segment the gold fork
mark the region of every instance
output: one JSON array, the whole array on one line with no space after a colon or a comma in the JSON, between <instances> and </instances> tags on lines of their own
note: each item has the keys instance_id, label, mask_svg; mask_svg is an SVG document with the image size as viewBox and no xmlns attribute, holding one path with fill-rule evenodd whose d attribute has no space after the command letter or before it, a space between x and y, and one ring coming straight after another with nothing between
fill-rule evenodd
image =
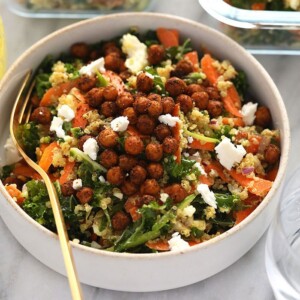
<instances>
[{"instance_id":1,"label":"gold fork","mask_svg":"<svg viewBox=\"0 0 300 300\"><path fill-rule=\"evenodd\" d=\"M56 190L48 175L40 166L30 159L22 148L21 144L19 144L17 136L17 130L20 125L29 121L32 108L30 101L30 97L35 84L34 80L30 85L31 71L29 71L25 76L13 107L10 122L10 135L16 147L28 165L40 174L46 186L48 192L57 230L63 256L66 269L72 297L72 299L81 300L82 298L82 293L72 253L60 204Z\"/></svg>"}]
</instances>

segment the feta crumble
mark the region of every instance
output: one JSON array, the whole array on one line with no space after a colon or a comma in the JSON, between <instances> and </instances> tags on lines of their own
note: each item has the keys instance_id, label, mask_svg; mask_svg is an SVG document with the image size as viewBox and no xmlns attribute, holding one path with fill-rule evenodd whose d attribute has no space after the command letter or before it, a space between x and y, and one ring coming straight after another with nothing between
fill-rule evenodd
<instances>
[{"instance_id":1,"label":"feta crumble","mask_svg":"<svg viewBox=\"0 0 300 300\"><path fill-rule=\"evenodd\" d=\"M167 114L159 116L158 120L162 123L163 123L171 127L173 127L177 124L176 123L180 122L180 121L179 117L175 117L170 114Z\"/></svg>"},{"instance_id":2,"label":"feta crumble","mask_svg":"<svg viewBox=\"0 0 300 300\"><path fill-rule=\"evenodd\" d=\"M22 159L22 158L14 144L12 139L10 136L6 141L4 146L5 154L5 161L0 165L10 165L16 163Z\"/></svg>"},{"instance_id":3,"label":"feta crumble","mask_svg":"<svg viewBox=\"0 0 300 300\"><path fill-rule=\"evenodd\" d=\"M116 188L114 188L113 191L113 195L117 198L121 200L122 200L124 195L122 194L124 193L120 192L122 191Z\"/></svg>"},{"instance_id":4,"label":"feta crumble","mask_svg":"<svg viewBox=\"0 0 300 300\"><path fill-rule=\"evenodd\" d=\"M69 106L65 104L62 105L62 106L58 108L58 117L60 117L66 121L68 122L72 120L73 118L74 120L75 114L72 108Z\"/></svg>"},{"instance_id":5,"label":"feta crumble","mask_svg":"<svg viewBox=\"0 0 300 300\"><path fill-rule=\"evenodd\" d=\"M98 59L85 66L82 67L79 71L80 74L83 75L85 75L83 74L90 76L97 72L95 71L101 71L99 72L103 73L106 71L105 66L105 62L103 57L102 57Z\"/></svg>"},{"instance_id":6,"label":"feta crumble","mask_svg":"<svg viewBox=\"0 0 300 300\"><path fill-rule=\"evenodd\" d=\"M161 193L160 195L160 199L164 204L169 196L167 193Z\"/></svg>"},{"instance_id":7,"label":"feta crumble","mask_svg":"<svg viewBox=\"0 0 300 300\"><path fill-rule=\"evenodd\" d=\"M186 207L183 209L183 215L187 217L192 217L196 211L196 208L194 206L190 205Z\"/></svg>"},{"instance_id":8,"label":"feta crumble","mask_svg":"<svg viewBox=\"0 0 300 300\"><path fill-rule=\"evenodd\" d=\"M113 130L114 131L118 132L122 132L126 130L129 124L129 121L127 116L120 116L111 121L111 127Z\"/></svg>"},{"instance_id":9,"label":"feta crumble","mask_svg":"<svg viewBox=\"0 0 300 300\"><path fill-rule=\"evenodd\" d=\"M187 137L188 143L192 143L194 141L193 137L189 136Z\"/></svg>"},{"instance_id":10,"label":"feta crumble","mask_svg":"<svg viewBox=\"0 0 300 300\"><path fill-rule=\"evenodd\" d=\"M127 58L125 62L125 66L134 74L136 74L144 69L148 64L148 60L147 47L144 43L140 42L136 36L129 34L124 34L121 41L122 43L122 50L126 55L127 53Z\"/></svg>"},{"instance_id":11,"label":"feta crumble","mask_svg":"<svg viewBox=\"0 0 300 300\"><path fill-rule=\"evenodd\" d=\"M105 176L100 175L102 176L99 176L99 180L101 183L105 183L106 181L104 177Z\"/></svg>"},{"instance_id":12,"label":"feta crumble","mask_svg":"<svg viewBox=\"0 0 300 300\"><path fill-rule=\"evenodd\" d=\"M242 106L241 112L243 116L243 120L246 126L250 126L254 124L253 123L255 119L255 115L257 108L258 103L256 103L249 102Z\"/></svg>"},{"instance_id":13,"label":"feta crumble","mask_svg":"<svg viewBox=\"0 0 300 300\"><path fill-rule=\"evenodd\" d=\"M217 208L217 204L215 196L215 194L211 191L210 190L207 184L198 184L197 187L197 192L200 193L204 201L209 205L216 209Z\"/></svg>"},{"instance_id":14,"label":"feta crumble","mask_svg":"<svg viewBox=\"0 0 300 300\"><path fill-rule=\"evenodd\" d=\"M62 118L54 116L51 123L50 127L50 131L54 131L56 134L58 138L64 138L65 136L65 132L62 127L63 123L64 122Z\"/></svg>"},{"instance_id":15,"label":"feta crumble","mask_svg":"<svg viewBox=\"0 0 300 300\"><path fill-rule=\"evenodd\" d=\"M99 151L99 147L96 140L93 138L88 138L83 145L83 152L89 156L92 160L96 160L98 151Z\"/></svg>"},{"instance_id":16,"label":"feta crumble","mask_svg":"<svg viewBox=\"0 0 300 300\"><path fill-rule=\"evenodd\" d=\"M172 234L172 237L168 242L170 249L170 251L174 251L183 250L189 248L190 246L187 242L183 240L178 232L176 232Z\"/></svg>"},{"instance_id":17,"label":"feta crumble","mask_svg":"<svg viewBox=\"0 0 300 300\"><path fill-rule=\"evenodd\" d=\"M220 162L227 170L231 170L231 169L234 164L235 163L239 163L242 159L246 153L246 152L245 148L241 145L239 145L235 146L231 141L229 138L225 137L215 148L216 153L218 158Z\"/></svg>"},{"instance_id":18,"label":"feta crumble","mask_svg":"<svg viewBox=\"0 0 300 300\"><path fill-rule=\"evenodd\" d=\"M78 189L82 188L82 180L80 179L75 179L72 184L73 189L76 190L80 190Z\"/></svg>"}]
</instances>

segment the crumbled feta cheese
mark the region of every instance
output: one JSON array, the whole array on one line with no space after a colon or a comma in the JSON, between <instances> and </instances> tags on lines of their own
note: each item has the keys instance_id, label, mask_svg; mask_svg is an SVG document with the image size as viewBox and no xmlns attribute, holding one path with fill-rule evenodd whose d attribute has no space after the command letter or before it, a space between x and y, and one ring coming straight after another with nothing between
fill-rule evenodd
<instances>
[{"instance_id":1,"label":"crumbled feta cheese","mask_svg":"<svg viewBox=\"0 0 300 300\"><path fill-rule=\"evenodd\" d=\"M99 151L99 147L96 140L93 138L88 138L83 145L83 152L89 156L92 160L96 160L98 151Z\"/></svg>"},{"instance_id":2,"label":"crumbled feta cheese","mask_svg":"<svg viewBox=\"0 0 300 300\"><path fill-rule=\"evenodd\" d=\"M54 118L52 120L50 128L50 131L55 131L56 134L58 138L64 138L65 136L65 132L62 127L63 123L64 122L62 118L54 116Z\"/></svg>"},{"instance_id":3,"label":"crumbled feta cheese","mask_svg":"<svg viewBox=\"0 0 300 300\"><path fill-rule=\"evenodd\" d=\"M164 204L169 196L167 193L161 193L160 195L160 199Z\"/></svg>"},{"instance_id":4,"label":"crumbled feta cheese","mask_svg":"<svg viewBox=\"0 0 300 300\"><path fill-rule=\"evenodd\" d=\"M106 181L104 177L105 176L100 175L102 176L99 176L99 180L101 183L105 183Z\"/></svg>"},{"instance_id":5,"label":"crumbled feta cheese","mask_svg":"<svg viewBox=\"0 0 300 300\"><path fill-rule=\"evenodd\" d=\"M113 195L117 198L121 200L123 199L123 193L118 188L114 188L113 191Z\"/></svg>"},{"instance_id":6,"label":"crumbled feta cheese","mask_svg":"<svg viewBox=\"0 0 300 300\"><path fill-rule=\"evenodd\" d=\"M97 72L98 70L102 73L104 73L106 71L105 66L105 62L103 57L102 57L98 59L85 66L82 67L79 71L80 74L83 75L85 75L83 74L90 76Z\"/></svg>"},{"instance_id":7,"label":"crumbled feta cheese","mask_svg":"<svg viewBox=\"0 0 300 300\"><path fill-rule=\"evenodd\" d=\"M153 79L154 79L154 75L150 74L149 72L145 72L145 75L150 78Z\"/></svg>"},{"instance_id":8,"label":"crumbled feta cheese","mask_svg":"<svg viewBox=\"0 0 300 300\"><path fill-rule=\"evenodd\" d=\"M255 115L257 108L257 103L247 102L249 103L244 104L241 110L241 112L243 116L243 120L246 126L252 126L255 119Z\"/></svg>"},{"instance_id":9,"label":"crumbled feta cheese","mask_svg":"<svg viewBox=\"0 0 300 300\"><path fill-rule=\"evenodd\" d=\"M180 122L180 121L179 117L175 117L169 114L167 114L159 116L158 120L162 123L163 123L171 127L173 127L177 124L176 123Z\"/></svg>"},{"instance_id":10,"label":"crumbled feta cheese","mask_svg":"<svg viewBox=\"0 0 300 300\"><path fill-rule=\"evenodd\" d=\"M168 241L169 246L171 251L175 251L182 250L186 249L190 247L188 243L189 242L187 242L183 240L178 232L176 232L172 234L172 238Z\"/></svg>"},{"instance_id":11,"label":"crumbled feta cheese","mask_svg":"<svg viewBox=\"0 0 300 300\"><path fill-rule=\"evenodd\" d=\"M215 208L215 209L217 208L217 204L215 196L213 192L211 191L210 190L207 184L199 184L198 183L197 188L198 193L200 193L204 201L209 205Z\"/></svg>"},{"instance_id":12,"label":"crumbled feta cheese","mask_svg":"<svg viewBox=\"0 0 300 300\"><path fill-rule=\"evenodd\" d=\"M78 189L82 188L82 180L80 179L75 179L72 184L73 189L76 190L80 190Z\"/></svg>"},{"instance_id":13,"label":"crumbled feta cheese","mask_svg":"<svg viewBox=\"0 0 300 300\"><path fill-rule=\"evenodd\" d=\"M73 118L74 120L75 114L72 108L65 104L61 106L58 109L58 117L60 117L66 121L68 122L72 120Z\"/></svg>"},{"instance_id":14,"label":"crumbled feta cheese","mask_svg":"<svg viewBox=\"0 0 300 300\"><path fill-rule=\"evenodd\" d=\"M1 165L10 165L16 163L22 159L22 158L17 149L11 137L8 137L6 141L4 146L5 154L5 158L4 162L1 163Z\"/></svg>"},{"instance_id":15,"label":"crumbled feta cheese","mask_svg":"<svg viewBox=\"0 0 300 300\"><path fill-rule=\"evenodd\" d=\"M136 36L129 34L124 34L121 41L122 43L122 50L126 55L127 53L127 58L125 62L125 66L134 74L136 74L144 69L148 64L147 46L143 43L140 42Z\"/></svg>"},{"instance_id":16,"label":"crumbled feta cheese","mask_svg":"<svg viewBox=\"0 0 300 300\"><path fill-rule=\"evenodd\" d=\"M190 205L186 207L183 209L183 215L188 217L192 217L194 214L196 210L194 206Z\"/></svg>"},{"instance_id":17,"label":"crumbled feta cheese","mask_svg":"<svg viewBox=\"0 0 300 300\"><path fill-rule=\"evenodd\" d=\"M127 116L120 116L111 121L111 127L114 131L118 132L122 132L126 130L129 124L129 121Z\"/></svg>"},{"instance_id":18,"label":"crumbled feta cheese","mask_svg":"<svg viewBox=\"0 0 300 300\"><path fill-rule=\"evenodd\" d=\"M193 137L189 136L187 137L188 143L192 143L194 141Z\"/></svg>"},{"instance_id":19,"label":"crumbled feta cheese","mask_svg":"<svg viewBox=\"0 0 300 300\"><path fill-rule=\"evenodd\" d=\"M239 163L242 159L246 152L245 148L241 145L236 146L231 142L229 138L225 137L215 148L216 153L218 158L220 162L226 169L231 170L231 169L234 164L235 163Z\"/></svg>"},{"instance_id":20,"label":"crumbled feta cheese","mask_svg":"<svg viewBox=\"0 0 300 300\"><path fill-rule=\"evenodd\" d=\"M207 175L207 174L202 166L199 162L196 162L193 166L193 167L198 169L202 175Z\"/></svg>"},{"instance_id":21,"label":"crumbled feta cheese","mask_svg":"<svg viewBox=\"0 0 300 300\"><path fill-rule=\"evenodd\" d=\"M190 156L189 153L185 152L184 151L183 156L187 158L188 157Z\"/></svg>"},{"instance_id":22,"label":"crumbled feta cheese","mask_svg":"<svg viewBox=\"0 0 300 300\"><path fill-rule=\"evenodd\" d=\"M72 240L73 243L79 244L80 242L80 240L75 238L75 239Z\"/></svg>"}]
</instances>

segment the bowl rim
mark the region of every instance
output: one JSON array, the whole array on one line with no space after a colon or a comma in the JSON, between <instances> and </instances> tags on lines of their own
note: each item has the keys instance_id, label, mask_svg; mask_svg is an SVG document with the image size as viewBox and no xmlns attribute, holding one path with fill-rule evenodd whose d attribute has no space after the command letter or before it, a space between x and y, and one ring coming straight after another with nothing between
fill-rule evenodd
<instances>
[{"instance_id":1,"label":"bowl rim","mask_svg":"<svg viewBox=\"0 0 300 300\"><path fill-rule=\"evenodd\" d=\"M112 252L94 248L78 244L70 240L72 248L88 253L104 256L130 259L143 258L156 258L194 252L207 248L214 244L222 242L226 238L236 234L243 228L250 225L253 220L257 218L270 202L272 197L278 189L283 178L287 167L288 155L290 147L290 128L287 114L285 106L280 94L275 84L268 73L256 59L241 46L220 32L204 24L181 17L168 14L144 12L131 12L127 13L122 13L107 15L80 21L64 27L53 32L36 42L21 55L17 59L9 68L0 82L0 94L4 87L4 83L8 81L21 63L30 53L35 51L41 46L49 40L53 39L62 33L75 30L83 25L100 22L104 20L116 18L134 18L135 16L151 18L158 18L167 19L181 23L185 23L199 30L205 30L223 40L233 48L243 52L247 58L262 74L274 92L280 108L283 121L283 129L285 140L281 140L282 145L284 141L285 151L281 153L281 157L279 171L272 187L268 194L254 211L245 219L225 232L209 240L183 250L171 251L155 253L144 253ZM8 203L20 216L39 230L58 242L58 236L40 224L28 215L13 199L8 193L0 180L0 189L2 194L6 199Z\"/></svg>"}]
</instances>

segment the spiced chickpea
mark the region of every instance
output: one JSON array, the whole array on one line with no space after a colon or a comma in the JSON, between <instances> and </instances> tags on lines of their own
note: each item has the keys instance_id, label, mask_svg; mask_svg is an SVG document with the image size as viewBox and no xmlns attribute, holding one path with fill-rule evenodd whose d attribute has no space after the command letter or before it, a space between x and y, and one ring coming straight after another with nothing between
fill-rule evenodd
<instances>
[{"instance_id":1,"label":"spiced chickpea","mask_svg":"<svg viewBox=\"0 0 300 300\"><path fill-rule=\"evenodd\" d=\"M101 108L100 110L103 115L107 118L109 117L113 117L117 114L118 110L117 106L115 102L105 101L107 102L105 102L101 104Z\"/></svg>"},{"instance_id":2,"label":"spiced chickpea","mask_svg":"<svg viewBox=\"0 0 300 300\"><path fill-rule=\"evenodd\" d=\"M180 184L176 183L171 185L170 185L165 188L164 187L164 192L168 194L172 200L176 203L182 202L187 196L188 195L186 191Z\"/></svg>"},{"instance_id":3,"label":"spiced chickpea","mask_svg":"<svg viewBox=\"0 0 300 300\"><path fill-rule=\"evenodd\" d=\"M130 180L133 184L137 185L141 185L146 179L147 175L147 173L146 169L139 165L134 166L130 172Z\"/></svg>"},{"instance_id":4,"label":"spiced chickpea","mask_svg":"<svg viewBox=\"0 0 300 300\"><path fill-rule=\"evenodd\" d=\"M130 223L130 219L128 215L122 211L118 211L112 216L111 225L112 223L112 228L117 231L123 231Z\"/></svg>"},{"instance_id":5,"label":"spiced chickpea","mask_svg":"<svg viewBox=\"0 0 300 300\"><path fill-rule=\"evenodd\" d=\"M77 148L81 150L83 150L83 144L90 138L94 138L90 135L84 135L80 137L77 143Z\"/></svg>"},{"instance_id":6,"label":"spiced chickpea","mask_svg":"<svg viewBox=\"0 0 300 300\"><path fill-rule=\"evenodd\" d=\"M172 134L171 130L167 125L163 124L159 124L154 130L155 137L156 137L158 141L162 142L167 136L171 136Z\"/></svg>"},{"instance_id":7,"label":"spiced chickpea","mask_svg":"<svg viewBox=\"0 0 300 300\"><path fill-rule=\"evenodd\" d=\"M88 187L83 187L78 191L76 192L76 196L80 203L83 204L90 202L92 200L93 194L94 193L92 188Z\"/></svg>"},{"instance_id":8,"label":"spiced chickpea","mask_svg":"<svg viewBox=\"0 0 300 300\"><path fill-rule=\"evenodd\" d=\"M177 77L172 77L168 79L165 85L166 91L171 95L169 96L175 97L181 94L184 94L187 88L187 86L185 82L181 79Z\"/></svg>"},{"instance_id":9,"label":"spiced chickpea","mask_svg":"<svg viewBox=\"0 0 300 300\"><path fill-rule=\"evenodd\" d=\"M221 115L223 110L223 105L220 101L214 100L210 100L208 101L207 110L211 117L215 118Z\"/></svg>"},{"instance_id":10,"label":"spiced chickpea","mask_svg":"<svg viewBox=\"0 0 300 300\"><path fill-rule=\"evenodd\" d=\"M105 149L100 155L100 161L101 165L102 165L107 169L117 165L119 160L119 158L116 152L110 149Z\"/></svg>"},{"instance_id":11,"label":"spiced chickpea","mask_svg":"<svg viewBox=\"0 0 300 300\"><path fill-rule=\"evenodd\" d=\"M121 81L126 82L132 75L133 74L129 71L127 70L123 70L125 71L120 72L119 77L123 80Z\"/></svg>"},{"instance_id":12,"label":"spiced chickpea","mask_svg":"<svg viewBox=\"0 0 300 300\"><path fill-rule=\"evenodd\" d=\"M107 181L112 184L118 186L122 184L125 178L125 176L122 170L119 166L115 166L111 168L107 171L106 177Z\"/></svg>"},{"instance_id":13,"label":"spiced chickpea","mask_svg":"<svg viewBox=\"0 0 300 300\"><path fill-rule=\"evenodd\" d=\"M111 148L116 146L118 142L118 134L115 132L110 128L105 128L107 129L102 130L97 137L97 141L100 145L104 147Z\"/></svg>"},{"instance_id":14,"label":"spiced chickpea","mask_svg":"<svg viewBox=\"0 0 300 300\"><path fill-rule=\"evenodd\" d=\"M136 158L133 156L125 154L121 155L120 154L119 161L119 165L123 170L128 172L129 171L135 166L136 166L138 162Z\"/></svg>"},{"instance_id":15,"label":"spiced chickpea","mask_svg":"<svg viewBox=\"0 0 300 300\"><path fill-rule=\"evenodd\" d=\"M265 161L269 164L274 164L278 162L280 157L280 151L279 147L273 144L271 144L266 148L265 152L264 157L265 155Z\"/></svg>"},{"instance_id":16,"label":"spiced chickpea","mask_svg":"<svg viewBox=\"0 0 300 300\"><path fill-rule=\"evenodd\" d=\"M141 96L136 98L133 104L133 106L136 112L141 114L146 113L147 113L148 107L149 107L151 102L147 97Z\"/></svg>"},{"instance_id":17,"label":"spiced chickpea","mask_svg":"<svg viewBox=\"0 0 300 300\"><path fill-rule=\"evenodd\" d=\"M154 196L150 195L144 195L140 198L142 203L142 204L146 204L147 205L151 202L155 202L156 200L156 198Z\"/></svg>"},{"instance_id":18,"label":"spiced chickpea","mask_svg":"<svg viewBox=\"0 0 300 300\"><path fill-rule=\"evenodd\" d=\"M201 92L205 91L205 88L202 86L198 84L191 84L187 86L186 94L187 93L190 97L193 93L197 92Z\"/></svg>"},{"instance_id":19,"label":"spiced chickpea","mask_svg":"<svg viewBox=\"0 0 300 300\"><path fill-rule=\"evenodd\" d=\"M144 135L148 135L152 134L156 125L156 123L154 119L149 116L145 114L144 115L140 115L138 118L137 124L136 125L139 131Z\"/></svg>"},{"instance_id":20,"label":"spiced chickpea","mask_svg":"<svg viewBox=\"0 0 300 300\"><path fill-rule=\"evenodd\" d=\"M86 59L89 55L89 51L90 53L89 47L86 43L82 42L78 42L78 43L73 44L70 49L71 56L81 59Z\"/></svg>"},{"instance_id":21,"label":"spiced chickpea","mask_svg":"<svg viewBox=\"0 0 300 300\"><path fill-rule=\"evenodd\" d=\"M128 107L132 106L134 99L132 95L128 92L122 92L117 98L116 103L119 109L123 110L127 108Z\"/></svg>"},{"instance_id":22,"label":"spiced chickpea","mask_svg":"<svg viewBox=\"0 0 300 300\"><path fill-rule=\"evenodd\" d=\"M122 56L122 52L121 49L118 48L115 42L107 42L103 45L103 49L102 47L105 56L113 53L114 54L120 56Z\"/></svg>"},{"instance_id":23,"label":"spiced chickpea","mask_svg":"<svg viewBox=\"0 0 300 300\"><path fill-rule=\"evenodd\" d=\"M39 107L40 103L40 100L37 94L34 94L30 99L31 105L32 103L33 108Z\"/></svg>"},{"instance_id":24,"label":"spiced chickpea","mask_svg":"<svg viewBox=\"0 0 300 300\"><path fill-rule=\"evenodd\" d=\"M47 107L38 107L36 108L35 108L30 117L31 121L33 121L40 124L46 125L51 123L52 117L50 109Z\"/></svg>"},{"instance_id":25,"label":"spiced chickpea","mask_svg":"<svg viewBox=\"0 0 300 300\"><path fill-rule=\"evenodd\" d=\"M166 137L163 142L163 151L168 154L175 154L179 146L179 143L175 138L171 137Z\"/></svg>"},{"instance_id":26,"label":"spiced chickpea","mask_svg":"<svg viewBox=\"0 0 300 300\"><path fill-rule=\"evenodd\" d=\"M163 155L163 150L162 145L157 143L152 143L151 141L146 147L145 151L147 159L151 161L157 162L161 160Z\"/></svg>"},{"instance_id":27,"label":"spiced chickpea","mask_svg":"<svg viewBox=\"0 0 300 300\"><path fill-rule=\"evenodd\" d=\"M136 83L137 89L137 90L145 93L149 93L153 88L153 78L152 78L145 73L143 72L142 72L138 74Z\"/></svg>"},{"instance_id":28,"label":"spiced chickpea","mask_svg":"<svg viewBox=\"0 0 300 300\"><path fill-rule=\"evenodd\" d=\"M89 105L90 106L94 108L99 108L104 99L103 94L104 88L102 87L98 88L93 88L86 93L85 97Z\"/></svg>"},{"instance_id":29,"label":"spiced chickpea","mask_svg":"<svg viewBox=\"0 0 300 300\"><path fill-rule=\"evenodd\" d=\"M147 179L142 185L140 189L141 194L145 194L154 196L158 195L160 191L160 187L158 183L155 179Z\"/></svg>"},{"instance_id":30,"label":"spiced chickpea","mask_svg":"<svg viewBox=\"0 0 300 300\"><path fill-rule=\"evenodd\" d=\"M122 63L123 61L118 54L114 53L110 53L104 57L105 64L105 68L108 70L114 71L115 72L119 72L122 66Z\"/></svg>"},{"instance_id":31,"label":"spiced chickpea","mask_svg":"<svg viewBox=\"0 0 300 300\"><path fill-rule=\"evenodd\" d=\"M162 98L163 114L172 114L175 106L175 102L174 102L173 98L169 97L165 97L163 98Z\"/></svg>"},{"instance_id":32,"label":"spiced chickpea","mask_svg":"<svg viewBox=\"0 0 300 300\"><path fill-rule=\"evenodd\" d=\"M149 46L148 51L148 60L150 65L155 65L160 63L164 58L165 54L165 50L163 46L155 44Z\"/></svg>"},{"instance_id":33,"label":"spiced chickpea","mask_svg":"<svg viewBox=\"0 0 300 300\"><path fill-rule=\"evenodd\" d=\"M144 149L144 145L143 142L140 137L136 136L130 136L125 139L124 147L126 153L132 155L137 155L142 153Z\"/></svg>"},{"instance_id":34,"label":"spiced chickpea","mask_svg":"<svg viewBox=\"0 0 300 300\"><path fill-rule=\"evenodd\" d=\"M137 185L132 182L128 180L125 180L121 186L120 187L121 190L123 194L127 195L125 196L130 196L138 192L138 188Z\"/></svg>"},{"instance_id":35,"label":"spiced chickpea","mask_svg":"<svg viewBox=\"0 0 300 300\"><path fill-rule=\"evenodd\" d=\"M207 87L205 91L206 91L209 97L209 99L218 100L222 99L221 98L220 94L217 88L213 86L208 86L210 87Z\"/></svg>"},{"instance_id":36,"label":"spiced chickpea","mask_svg":"<svg viewBox=\"0 0 300 300\"><path fill-rule=\"evenodd\" d=\"M159 101L151 101L149 106L148 109L148 113L151 117L156 118L158 118L163 112L163 106L161 102Z\"/></svg>"},{"instance_id":37,"label":"spiced chickpea","mask_svg":"<svg viewBox=\"0 0 300 300\"><path fill-rule=\"evenodd\" d=\"M176 63L175 70L171 71L171 76L175 76L181 78L193 72L193 64L189 61L185 59L181 59L177 64Z\"/></svg>"},{"instance_id":38,"label":"spiced chickpea","mask_svg":"<svg viewBox=\"0 0 300 300\"><path fill-rule=\"evenodd\" d=\"M92 76L88 76L84 75L85 76L80 77L77 82L77 86L81 91L86 92L87 92L93 88L96 87L97 81L96 77Z\"/></svg>"},{"instance_id":39,"label":"spiced chickpea","mask_svg":"<svg viewBox=\"0 0 300 300\"><path fill-rule=\"evenodd\" d=\"M183 94L180 94L176 99L176 100L180 105L180 110L184 112L185 114L189 112L193 109L193 102L191 97L187 95Z\"/></svg>"},{"instance_id":40,"label":"spiced chickpea","mask_svg":"<svg viewBox=\"0 0 300 300\"><path fill-rule=\"evenodd\" d=\"M267 127L271 124L272 120L270 111L269 110L266 106L259 106L256 111L255 116L254 124L263 127L261 128L265 128Z\"/></svg>"},{"instance_id":41,"label":"spiced chickpea","mask_svg":"<svg viewBox=\"0 0 300 300\"><path fill-rule=\"evenodd\" d=\"M160 95L155 93L152 93L148 95L147 98L151 101L161 102L161 98L162 99Z\"/></svg>"},{"instance_id":42,"label":"spiced chickpea","mask_svg":"<svg viewBox=\"0 0 300 300\"><path fill-rule=\"evenodd\" d=\"M195 106L199 108L199 110L206 110L206 109L208 105L209 97L207 93L203 91L201 92L194 92L191 96L191 97L195 104Z\"/></svg>"},{"instance_id":43,"label":"spiced chickpea","mask_svg":"<svg viewBox=\"0 0 300 300\"><path fill-rule=\"evenodd\" d=\"M114 85L110 85L106 87L105 87L103 91L103 96L106 101L114 101L116 100L118 96L118 92L116 88L116 87L112 86Z\"/></svg>"},{"instance_id":44,"label":"spiced chickpea","mask_svg":"<svg viewBox=\"0 0 300 300\"><path fill-rule=\"evenodd\" d=\"M157 163L150 163L147 168L147 170L149 177L154 179L158 179L162 178L164 173L164 169L162 165L163 164Z\"/></svg>"},{"instance_id":45,"label":"spiced chickpea","mask_svg":"<svg viewBox=\"0 0 300 300\"><path fill-rule=\"evenodd\" d=\"M133 107L128 107L123 111L122 115L127 117L129 121L129 122L131 125L135 125L137 123L138 117Z\"/></svg>"}]
</instances>

